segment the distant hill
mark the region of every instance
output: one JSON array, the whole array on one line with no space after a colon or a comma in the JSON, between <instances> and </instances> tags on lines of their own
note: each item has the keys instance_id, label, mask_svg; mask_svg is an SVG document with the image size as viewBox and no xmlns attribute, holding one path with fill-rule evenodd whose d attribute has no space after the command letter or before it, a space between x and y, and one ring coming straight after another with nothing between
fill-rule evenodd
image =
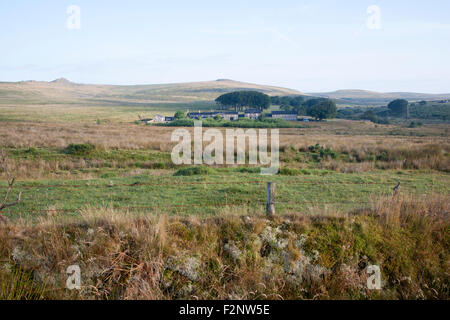
<instances>
[{"instance_id":1,"label":"distant hill","mask_svg":"<svg viewBox=\"0 0 450 320\"><path fill-rule=\"evenodd\" d=\"M272 86L254 84L224 79L213 81L167 84L137 85L103 85L81 84L73 83L63 77L50 82L38 81L4 82L0 82L0 103L29 104L36 103L55 104L78 103L99 103L130 104L190 102L201 101L212 101L220 95L226 93L238 90L256 90L271 95L302 95L302 93L296 90Z\"/></svg>"},{"instance_id":2,"label":"distant hill","mask_svg":"<svg viewBox=\"0 0 450 320\"><path fill-rule=\"evenodd\" d=\"M342 104L374 104L386 104L393 99L402 98L412 101L450 99L450 94L433 94L402 92L391 92L385 93L363 90L337 90L339 91L306 94L293 89L241 82L228 79L220 79L211 81L165 84L135 85L114 85L80 84L72 82L64 78L60 78L49 82L41 81L0 82L0 104L18 105L23 104L42 104L113 105L129 105L143 106L158 103L187 103L212 101L220 95L226 93L239 90L254 90L265 93L271 96L304 95L331 98Z\"/></svg>"},{"instance_id":3,"label":"distant hill","mask_svg":"<svg viewBox=\"0 0 450 320\"><path fill-rule=\"evenodd\" d=\"M395 99L405 99L409 101L432 100L450 99L450 94L431 94L423 93L401 92L389 92L385 93L372 91L362 90L357 90L353 89L351 90L340 90L332 92L316 93L309 93L310 95L335 99L342 103L359 104L357 103L368 104L372 104L387 103Z\"/></svg>"}]
</instances>

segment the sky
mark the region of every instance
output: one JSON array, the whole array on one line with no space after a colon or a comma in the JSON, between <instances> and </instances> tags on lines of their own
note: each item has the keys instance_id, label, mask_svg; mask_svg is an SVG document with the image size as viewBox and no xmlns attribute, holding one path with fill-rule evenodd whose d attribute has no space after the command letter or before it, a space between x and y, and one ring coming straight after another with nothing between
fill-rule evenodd
<instances>
[{"instance_id":1,"label":"sky","mask_svg":"<svg viewBox=\"0 0 450 320\"><path fill-rule=\"evenodd\" d=\"M362 89L387 92L406 91L437 93L450 93L450 0L407 1L355 0L326 1L278 0L177 1L129 0L125 1L105 0L39 0L2 0L0 6L0 81L44 80L49 81L62 77L78 83L113 84L143 84L168 83L230 79L247 82L287 87L304 92L322 92L343 89Z\"/></svg>"}]
</instances>

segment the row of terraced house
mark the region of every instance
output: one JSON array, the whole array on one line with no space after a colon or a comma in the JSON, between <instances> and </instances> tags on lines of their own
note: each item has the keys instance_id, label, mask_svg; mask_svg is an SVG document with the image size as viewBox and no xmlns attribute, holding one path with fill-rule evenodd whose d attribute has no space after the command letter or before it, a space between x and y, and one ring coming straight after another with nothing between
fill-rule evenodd
<instances>
[{"instance_id":1,"label":"row of terraced house","mask_svg":"<svg viewBox=\"0 0 450 320\"><path fill-rule=\"evenodd\" d=\"M193 112L188 112L187 117L191 119L202 119L219 117L229 121L235 121L241 118L245 118L255 120L261 116L262 112L258 109L246 109L243 113L228 111ZM277 119L282 119L288 121L298 121L298 116L296 112L288 111L273 111L270 113L265 115L265 117ZM172 116L155 115L153 119L140 119L140 121L148 123L155 122L170 122L176 119Z\"/></svg>"},{"instance_id":2,"label":"row of terraced house","mask_svg":"<svg viewBox=\"0 0 450 320\"><path fill-rule=\"evenodd\" d=\"M226 120L233 121L237 120L241 118L246 118L256 120L261 116L262 112L258 109L247 109L243 113L223 111L205 112L192 112L188 113L188 117L192 119L198 119L213 118L218 116ZM276 118L285 120L290 121L297 121L297 113L292 111L273 111L270 113L265 115L266 117L271 118Z\"/></svg>"}]
</instances>

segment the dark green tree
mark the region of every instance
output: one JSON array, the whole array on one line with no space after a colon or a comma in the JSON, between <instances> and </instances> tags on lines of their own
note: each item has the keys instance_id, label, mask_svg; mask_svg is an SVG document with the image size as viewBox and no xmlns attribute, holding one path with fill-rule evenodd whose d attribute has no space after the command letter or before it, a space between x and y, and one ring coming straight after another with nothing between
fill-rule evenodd
<instances>
[{"instance_id":1,"label":"dark green tree","mask_svg":"<svg viewBox=\"0 0 450 320\"><path fill-rule=\"evenodd\" d=\"M184 111L176 111L175 115L174 113L174 118L177 119L182 119L186 118L186 115Z\"/></svg>"},{"instance_id":2,"label":"dark green tree","mask_svg":"<svg viewBox=\"0 0 450 320\"><path fill-rule=\"evenodd\" d=\"M237 111L242 109L246 107L255 108L260 109L258 110L268 109L270 105L270 97L267 95L260 92L254 91L236 91L219 96L215 101L224 109L233 109Z\"/></svg>"},{"instance_id":3,"label":"dark green tree","mask_svg":"<svg viewBox=\"0 0 450 320\"><path fill-rule=\"evenodd\" d=\"M373 121L371 122L376 122L378 121L378 117L373 110L369 110L365 112L364 112L362 116L361 115L361 119L366 120Z\"/></svg>"},{"instance_id":4,"label":"dark green tree","mask_svg":"<svg viewBox=\"0 0 450 320\"><path fill-rule=\"evenodd\" d=\"M407 111L408 103L408 101L403 99L398 99L391 101L388 105L389 111L391 115L396 116L405 116Z\"/></svg>"},{"instance_id":5,"label":"dark green tree","mask_svg":"<svg viewBox=\"0 0 450 320\"><path fill-rule=\"evenodd\" d=\"M329 99L323 99L323 101L317 103L312 105L307 108L307 115L308 115L317 119L321 120L330 118L334 118L337 114L337 108L335 102Z\"/></svg>"},{"instance_id":6,"label":"dark green tree","mask_svg":"<svg viewBox=\"0 0 450 320\"><path fill-rule=\"evenodd\" d=\"M281 109L286 110L291 110L294 108L298 107L304 102L305 98L302 96L273 96L275 97L271 97L271 104L274 105L279 105Z\"/></svg>"}]
</instances>

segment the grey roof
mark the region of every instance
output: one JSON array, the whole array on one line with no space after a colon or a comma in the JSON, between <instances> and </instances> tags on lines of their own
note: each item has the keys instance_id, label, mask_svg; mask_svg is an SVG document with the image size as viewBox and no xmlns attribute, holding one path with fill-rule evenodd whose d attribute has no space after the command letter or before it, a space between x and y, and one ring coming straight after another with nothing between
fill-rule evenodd
<instances>
[{"instance_id":1,"label":"grey roof","mask_svg":"<svg viewBox=\"0 0 450 320\"><path fill-rule=\"evenodd\" d=\"M288 115L298 115L298 113L294 111L272 111L271 114L276 115L281 115L283 114Z\"/></svg>"},{"instance_id":2,"label":"grey roof","mask_svg":"<svg viewBox=\"0 0 450 320\"><path fill-rule=\"evenodd\" d=\"M238 112L229 112L223 111L225 112L216 111L218 112L196 112L192 113L192 112L187 115L190 116L208 116L224 114L231 115L238 115Z\"/></svg>"}]
</instances>

